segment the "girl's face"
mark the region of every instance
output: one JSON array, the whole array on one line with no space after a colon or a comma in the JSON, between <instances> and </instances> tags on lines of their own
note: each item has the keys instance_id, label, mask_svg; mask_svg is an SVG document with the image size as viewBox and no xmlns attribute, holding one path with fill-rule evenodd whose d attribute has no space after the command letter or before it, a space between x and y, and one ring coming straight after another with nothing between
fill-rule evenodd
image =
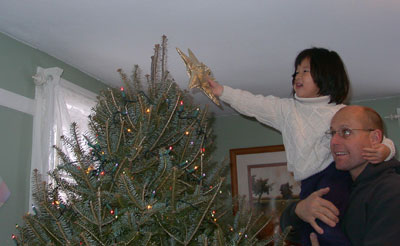
<instances>
[{"instance_id":1,"label":"girl's face","mask_svg":"<svg viewBox=\"0 0 400 246\"><path fill-rule=\"evenodd\" d=\"M311 75L310 66L310 58L306 58L302 60L302 61L297 67L294 80L293 87L295 92L298 97L304 98L308 98L319 97L319 89L317 85L315 84L313 79Z\"/></svg>"}]
</instances>

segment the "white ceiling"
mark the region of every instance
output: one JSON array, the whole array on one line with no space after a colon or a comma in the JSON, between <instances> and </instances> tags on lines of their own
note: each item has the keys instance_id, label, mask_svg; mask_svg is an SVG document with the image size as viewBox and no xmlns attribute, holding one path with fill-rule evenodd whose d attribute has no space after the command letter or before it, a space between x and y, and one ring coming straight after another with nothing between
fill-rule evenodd
<instances>
[{"instance_id":1,"label":"white ceiling","mask_svg":"<svg viewBox=\"0 0 400 246\"><path fill-rule=\"evenodd\" d=\"M116 69L122 68L129 73L134 64L139 64L145 73L149 73L150 61L154 44L160 42L162 34L167 35L169 42L168 67L172 75L182 88L187 88L188 79L184 65L174 48L178 47L186 52L187 48L191 49L199 59L211 68L217 80L223 84L257 93L289 97L294 58L303 49L315 46L336 50L344 60L351 79L353 100L368 99L400 95L400 83L398 74L400 69L400 1L396 0L212 0L67 0L0 0L0 31L51 55L110 85L122 85ZM196 100L201 103L213 104L201 92L194 91ZM223 110L213 109L220 115L233 113L225 104Z\"/></svg>"}]
</instances>

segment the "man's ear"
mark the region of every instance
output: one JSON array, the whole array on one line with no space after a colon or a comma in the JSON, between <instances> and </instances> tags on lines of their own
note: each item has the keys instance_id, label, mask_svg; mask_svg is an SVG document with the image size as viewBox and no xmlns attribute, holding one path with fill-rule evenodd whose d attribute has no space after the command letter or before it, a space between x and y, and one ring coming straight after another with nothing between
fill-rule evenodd
<instances>
[{"instance_id":1,"label":"man's ear","mask_svg":"<svg viewBox=\"0 0 400 246\"><path fill-rule=\"evenodd\" d=\"M381 130L377 129L374 130L370 132L370 137L371 143L376 144L381 143L383 139L383 134Z\"/></svg>"}]
</instances>

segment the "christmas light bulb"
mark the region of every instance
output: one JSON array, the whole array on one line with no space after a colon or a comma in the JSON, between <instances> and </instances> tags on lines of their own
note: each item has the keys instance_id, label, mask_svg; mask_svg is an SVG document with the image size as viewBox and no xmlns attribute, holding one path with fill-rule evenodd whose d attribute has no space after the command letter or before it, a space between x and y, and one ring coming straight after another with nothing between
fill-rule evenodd
<instances>
[{"instance_id":1,"label":"christmas light bulb","mask_svg":"<svg viewBox=\"0 0 400 246\"><path fill-rule=\"evenodd\" d=\"M147 208L149 210L153 207L150 205L148 205Z\"/></svg>"},{"instance_id":2,"label":"christmas light bulb","mask_svg":"<svg viewBox=\"0 0 400 246\"><path fill-rule=\"evenodd\" d=\"M179 164L179 167L183 167L188 164L188 160L185 161Z\"/></svg>"},{"instance_id":3,"label":"christmas light bulb","mask_svg":"<svg viewBox=\"0 0 400 246\"><path fill-rule=\"evenodd\" d=\"M17 237L13 234L12 233L12 238L16 246L20 245L19 244L17 240Z\"/></svg>"},{"instance_id":4,"label":"christmas light bulb","mask_svg":"<svg viewBox=\"0 0 400 246\"><path fill-rule=\"evenodd\" d=\"M35 215L37 215L37 211L36 207L32 204L32 210L34 211Z\"/></svg>"},{"instance_id":5,"label":"christmas light bulb","mask_svg":"<svg viewBox=\"0 0 400 246\"><path fill-rule=\"evenodd\" d=\"M184 109L183 101L180 101L180 105L178 109L178 112L181 113Z\"/></svg>"},{"instance_id":6,"label":"christmas light bulb","mask_svg":"<svg viewBox=\"0 0 400 246\"><path fill-rule=\"evenodd\" d=\"M128 127L127 132L129 132L130 134L131 130L130 127L129 129Z\"/></svg>"},{"instance_id":7,"label":"christmas light bulb","mask_svg":"<svg viewBox=\"0 0 400 246\"><path fill-rule=\"evenodd\" d=\"M87 170L86 172L87 174L95 168L91 165L90 165Z\"/></svg>"},{"instance_id":8,"label":"christmas light bulb","mask_svg":"<svg viewBox=\"0 0 400 246\"><path fill-rule=\"evenodd\" d=\"M148 108L147 110L146 108L146 113L150 113L150 108Z\"/></svg>"},{"instance_id":9,"label":"christmas light bulb","mask_svg":"<svg viewBox=\"0 0 400 246\"><path fill-rule=\"evenodd\" d=\"M196 117L197 117L197 116L199 112L199 108L197 108L195 112L194 110L193 116Z\"/></svg>"}]
</instances>

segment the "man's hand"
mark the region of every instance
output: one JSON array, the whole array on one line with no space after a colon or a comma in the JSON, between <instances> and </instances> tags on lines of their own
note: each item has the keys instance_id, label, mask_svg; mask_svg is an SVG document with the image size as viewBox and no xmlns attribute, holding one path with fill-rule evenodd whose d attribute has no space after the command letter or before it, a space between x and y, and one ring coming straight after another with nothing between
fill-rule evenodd
<instances>
[{"instance_id":1,"label":"man's hand","mask_svg":"<svg viewBox=\"0 0 400 246\"><path fill-rule=\"evenodd\" d=\"M320 246L318 241L317 234L315 234L314 232L310 234L310 238L311 244L313 246Z\"/></svg>"},{"instance_id":2,"label":"man's hand","mask_svg":"<svg viewBox=\"0 0 400 246\"><path fill-rule=\"evenodd\" d=\"M211 88L213 94L218 97L222 95L223 91L223 86L218 83L215 81L209 78L208 77L208 81Z\"/></svg>"},{"instance_id":3,"label":"man's hand","mask_svg":"<svg viewBox=\"0 0 400 246\"><path fill-rule=\"evenodd\" d=\"M295 212L299 218L308 223L320 234L323 234L323 229L316 224L316 219L318 219L330 226L333 227L339 222L338 216L340 211L334 206L334 204L327 200L322 198L321 197L329 192L329 187L327 187L314 192L305 199L298 202L298 203L295 209Z\"/></svg>"},{"instance_id":4,"label":"man's hand","mask_svg":"<svg viewBox=\"0 0 400 246\"><path fill-rule=\"evenodd\" d=\"M363 148L363 152L362 154L363 158L371 163L376 164L382 162L388 157L390 153L390 149L385 145L380 143L372 145L372 148Z\"/></svg>"}]
</instances>

